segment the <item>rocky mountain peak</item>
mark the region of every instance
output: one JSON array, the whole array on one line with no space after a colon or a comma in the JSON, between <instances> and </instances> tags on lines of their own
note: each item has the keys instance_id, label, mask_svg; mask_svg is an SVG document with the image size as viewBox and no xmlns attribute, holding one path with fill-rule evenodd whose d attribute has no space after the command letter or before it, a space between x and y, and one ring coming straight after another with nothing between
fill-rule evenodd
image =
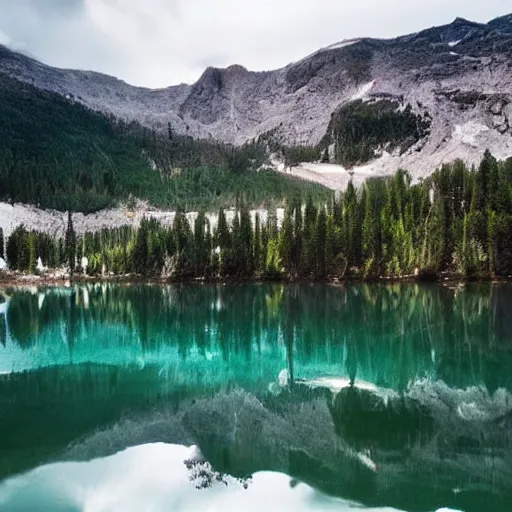
<instances>
[{"instance_id":1,"label":"rocky mountain peak","mask_svg":"<svg viewBox=\"0 0 512 512\"><path fill-rule=\"evenodd\" d=\"M512 33L512 13L504 16L497 18L489 22L488 26L493 29L497 29L508 33Z\"/></svg>"},{"instance_id":2,"label":"rocky mountain peak","mask_svg":"<svg viewBox=\"0 0 512 512\"><path fill-rule=\"evenodd\" d=\"M477 27L481 26L481 24L474 22L471 21L461 17L456 17L454 21L449 25L447 26L462 26L471 27L477 26Z\"/></svg>"},{"instance_id":3,"label":"rocky mountain peak","mask_svg":"<svg viewBox=\"0 0 512 512\"><path fill-rule=\"evenodd\" d=\"M431 170L445 161L459 158L476 163L487 146L501 159L512 155L512 13L482 25L459 17L449 24L390 40L363 38L333 44L281 69L259 73L251 72L239 64L223 69L209 66L196 83L154 90L131 86L123 82L97 73L54 69L0 46L0 72L34 85L70 97L90 107L126 119L133 119L157 129L167 130L169 122L175 132L239 144L270 133L282 143L315 145L326 136L333 113L355 102L379 103L385 101L402 110L410 108L412 115L427 119L430 127L419 140L405 150L397 146L390 156L385 156L390 147L383 144L376 153L383 156L377 163L386 169L404 166L419 175Z\"/></svg>"}]
</instances>

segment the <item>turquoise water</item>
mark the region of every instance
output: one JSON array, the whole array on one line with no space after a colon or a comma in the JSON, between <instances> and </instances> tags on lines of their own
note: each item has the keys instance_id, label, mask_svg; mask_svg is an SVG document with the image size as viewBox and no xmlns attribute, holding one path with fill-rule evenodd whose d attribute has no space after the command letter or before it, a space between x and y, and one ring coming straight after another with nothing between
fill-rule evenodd
<instances>
[{"instance_id":1,"label":"turquoise water","mask_svg":"<svg viewBox=\"0 0 512 512\"><path fill-rule=\"evenodd\" d=\"M54 511L195 510L231 510L264 507L270 510L348 510L355 505L425 512L447 507L465 511L512 510L512 285L421 286L417 284L333 286L326 285L126 286L99 284L66 288L7 289L0 296L0 510ZM182 455L192 445L201 466L183 464ZM268 503L259 502L255 497L267 496Z\"/></svg>"}]
</instances>

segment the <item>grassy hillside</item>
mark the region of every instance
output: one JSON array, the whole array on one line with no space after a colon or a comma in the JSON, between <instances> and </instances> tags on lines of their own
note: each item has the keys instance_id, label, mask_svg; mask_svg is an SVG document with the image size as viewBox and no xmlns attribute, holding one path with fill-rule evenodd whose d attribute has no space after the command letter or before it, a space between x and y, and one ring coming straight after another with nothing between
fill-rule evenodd
<instances>
[{"instance_id":1,"label":"grassy hillside","mask_svg":"<svg viewBox=\"0 0 512 512\"><path fill-rule=\"evenodd\" d=\"M123 123L93 111L53 93L45 92L4 76L0 76L0 199L35 204L42 207L89 212L113 205L118 201L136 197L149 200L155 206L174 208L216 208L220 206L232 206L240 199L253 206L269 203L279 203L290 196L311 194L315 200L325 200L331 193L323 187L266 171L254 172L265 162L264 150L253 144L238 149L208 141L194 141L189 138L173 135L171 127L168 137L153 132L134 123Z\"/></svg>"}]
</instances>

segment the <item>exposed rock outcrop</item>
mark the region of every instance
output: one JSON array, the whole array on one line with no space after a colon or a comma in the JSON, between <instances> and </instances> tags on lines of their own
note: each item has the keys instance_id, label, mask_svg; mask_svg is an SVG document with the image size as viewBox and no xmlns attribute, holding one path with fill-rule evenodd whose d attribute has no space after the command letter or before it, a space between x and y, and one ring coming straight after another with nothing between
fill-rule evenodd
<instances>
[{"instance_id":1,"label":"exposed rock outcrop","mask_svg":"<svg viewBox=\"0 0 512 512\"><path fill-rule=\"evenodd\" d=\"M390 40L381 40L366 38L334 44L284 68L266 72L251 72L238 65L224 69L208 68L194 85L185 84L154 90L131 86L115 78L92 72L56 69L0 46L0 72L30 83L39 88L55 91L98 110L164 130L171 124L174 131L199 138L208 138L239 144L271 132L279 141L294 145L318 143L325 135L333 113L354 100L398 100L401 109L410 104L415 114L428 117L432 127L426 137L392 156L384 166L391 172L399 166L407 167L416 177L425 175L441 163L461 158L471 163L477 162L488 147L498 158L512 157L512 129L510 119L512 109L512 14L481 24L458 18L450 24Z\"/></svg>"}]
</instances>

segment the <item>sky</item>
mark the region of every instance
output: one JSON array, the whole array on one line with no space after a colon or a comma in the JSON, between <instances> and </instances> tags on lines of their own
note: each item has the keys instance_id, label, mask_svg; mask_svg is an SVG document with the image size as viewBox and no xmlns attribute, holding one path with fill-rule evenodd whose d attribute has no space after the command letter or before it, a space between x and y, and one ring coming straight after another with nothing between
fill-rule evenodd
<instances>
[{"instance_id":1,"label":"sky","mask_svg":"<svg viewBox=\"0 0 512 512\"><path fill-rule=\"evenodd\" d=\"M197 80L207 66L227 67L232 64L240 64L255 71L275 69L298 60L322 47L347 39L364 36L375 37L392 37L451 22L458 16L481 22L512 12L512 5L503 0L358 0L0 0L0 42L53 66L93 70L116 76L132 84L156 88L181 83L191 83Z\"/></svg>"}]
</instances>

